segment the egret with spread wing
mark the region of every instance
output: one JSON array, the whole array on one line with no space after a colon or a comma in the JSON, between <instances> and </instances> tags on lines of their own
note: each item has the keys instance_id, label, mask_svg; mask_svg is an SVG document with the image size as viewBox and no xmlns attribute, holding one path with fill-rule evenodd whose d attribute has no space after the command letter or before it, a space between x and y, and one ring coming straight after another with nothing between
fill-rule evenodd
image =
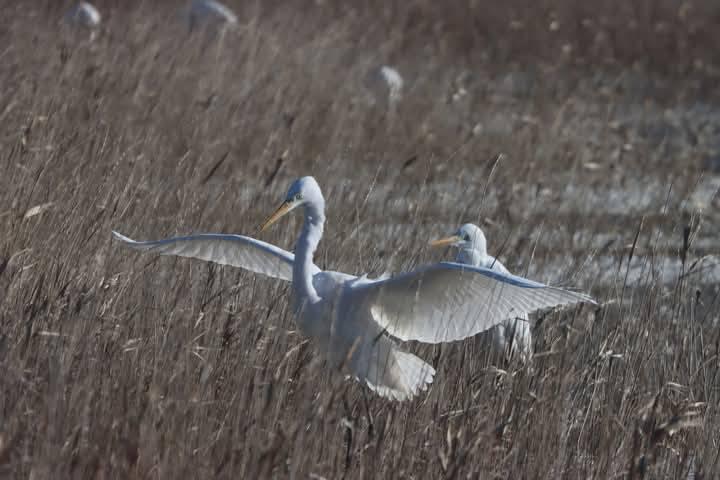
<instances>
[{"instance_id":1,"label":"egret with spread wing","mask_svg":"<svg viewBox=\"0 0 720 480\"><path fill-rule=\"evenodd\" d=\"M166 254L186 256L236 266L286 280L291 275L295 318L300 330L315 340L332 367L341 368L382 396L398 400L411 398L433 381L435 370L421 359L399 348L395 340L414 340L430 343L448 342L469 337L488 329L512 316L560 305L593 301L586 295L548 286L494 270L446 262L429 265L389 278L374 280L338 272L321 270L313 263L313 255L322 237L325 219L325 201L319 186L313 177L303 177L292 183L284 201L262 226L262 231L291 211L302 207L304 222L295 250L295 255L261 241L238 235L201 235L174 238L152 242L135 242L116 233L116 238L135 248Z\"/></svg>"},{"instance_id":2,"label":"egret with spread wing","mask_svg":"<svg viewBox=\"0 0 720 480\"><path fill-rule=\"evenodd\" d=\"M469 223L461 226L454 235L430 243L434 247L449 246L457 248L456 262L477 267L483 267L504 274L510 273L500 261L487 253L487 242L484 233L478 226ZM523 312L504 320L486 332L490 335L494 346L500 351L512 353L519 352L521 360L527 360L532 352L532 338L528 312Z\"/></svg>"}]
</instances>

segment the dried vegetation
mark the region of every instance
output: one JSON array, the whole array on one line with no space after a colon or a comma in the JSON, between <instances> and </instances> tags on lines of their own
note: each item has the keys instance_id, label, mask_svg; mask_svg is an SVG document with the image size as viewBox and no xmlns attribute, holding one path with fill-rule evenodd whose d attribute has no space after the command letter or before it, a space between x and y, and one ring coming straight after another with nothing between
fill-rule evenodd
<instances>
[{"instance_id":1,"label":"dried vegetation","mask_svg":"<svg viewBox=\"0 0 720 480\"><path fill-rule=\"evenodd\" d=\"M59 2L8 3L0 20L0 364L0 474L15 478L684 478L714 478L720 473L718 243L720 10L713 1L506 1L308 2L230 2L239 16L239 29L221 34L187 33L174 2L119 2L97 2L105 23L94 41L58 21L63 13ZM492 248L512 270L545 281L567 283L591 291L605 305L551 314L538 320L533 368L497 358L477 340L448 345L411 347L439 370L432 390L410 403L390 403L329 371L297 333L286 311L287 284L235 270L186 260L137 255L110 242L111 228L141 239L180 233L219 231L253 234L261 218L272 210L292 178L309 173L318 177L329 202L327 233L319 253L319 265L350 272L397 270L438 256L425 243L466 220L484 225ZM392 111L367 75L386 64L404 75L403 96ZM298 227L297 218L274 229L265 239L290 249Z\"/></svg>"}]
</instances>

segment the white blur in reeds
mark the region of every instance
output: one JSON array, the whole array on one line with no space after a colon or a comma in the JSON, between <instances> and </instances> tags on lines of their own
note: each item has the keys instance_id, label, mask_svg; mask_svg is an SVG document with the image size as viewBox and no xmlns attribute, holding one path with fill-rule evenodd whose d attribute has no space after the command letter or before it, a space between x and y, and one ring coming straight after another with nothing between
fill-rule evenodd
<instances>
[{"instance_id":1,"label":"white blur in reeds","mask_svg":"<svg viewBox=\"0 0 720 480\"><path fill-rule=\"evenodd\" d=\"M237 16L230 8L219 2L214 0L193 0L188 11L187 18L189 29L192 31L198 28L216 28L221 29L234 28L238 22Z\"/></svg>"},{"instance_id":2,"label":"white blur in reeds","mask_svg":"<svg viewBox=\"0 0 720 480\"><path fill-rule=\"evenodd\" d=\"M101 24L102 18L100 13L97 8L87 2L79 2L66 13L65 20L69 24L85 28L90 29L90 40L94 40L97 36L97 32Z\"/></svg>"}]
</instances>

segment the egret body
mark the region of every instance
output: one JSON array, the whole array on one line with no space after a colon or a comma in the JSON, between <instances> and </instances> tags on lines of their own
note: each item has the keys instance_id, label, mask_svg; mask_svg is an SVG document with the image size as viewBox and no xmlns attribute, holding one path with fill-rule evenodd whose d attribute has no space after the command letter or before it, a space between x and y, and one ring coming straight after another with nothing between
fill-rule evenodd
<instances>
[{"instance_id":1,"label":"egret body","mask_svg":"<svg viewBox=\"0 0 720 480\"><path fill-rule=\"evenodd\" d=\"M101 16L98 10L94 6L87 2L78 2L66 15L66 17L69 22L84 26L84 27L93 28L99 27L101 20Z\"/></svg>"},{"instance_id":2,"label":"egret body","mask_svg":"<svg viewBox=\"0 0 720 480\"><path fill-rule=\"evenodd\" d=\"M395 68L387 66L381 66L380 73L386 83L388 90L388 97L390 102L396 102L401 99L404 82L402 77L398 71Z\"/></svg>"},{"instance_id":3,"label":"egret body","mask_svg":"<svg viewBox=\"0 0 720 480\"><path fill-rule=\"evenodd\" d=\"M237 25L238 21L236 14L228 7L216 0L192 0L188 14L188 18L190 29L193 30L196 26L212 24L224 27L232 27Z\"/></svg>"}]
</instances>

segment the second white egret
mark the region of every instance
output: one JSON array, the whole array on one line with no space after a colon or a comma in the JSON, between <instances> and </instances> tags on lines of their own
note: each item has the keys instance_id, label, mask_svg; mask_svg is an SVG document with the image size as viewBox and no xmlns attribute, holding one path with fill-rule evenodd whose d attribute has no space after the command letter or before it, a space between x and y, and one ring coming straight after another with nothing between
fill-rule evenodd
<instances>
[{"instance_id":1,"label":"second white egret","mask_svg":"<svg viewBox=\"0 0 720 480\"><path fill-rule=\"evenodd\" d=\"M510 274L506 267L496 258L487 253L487 240L482 230L476 225L469 223L461 226L454 235L431 242L433 247L449 246L457 248L456 262L463 264L490 269L503 274ZM511 353L519 352L521 360L527 360L532 352L532 338L528 312L522 312L504 320L486 333L491 335L494 346L500 351Z\"/></svg>"}]
</instances>

